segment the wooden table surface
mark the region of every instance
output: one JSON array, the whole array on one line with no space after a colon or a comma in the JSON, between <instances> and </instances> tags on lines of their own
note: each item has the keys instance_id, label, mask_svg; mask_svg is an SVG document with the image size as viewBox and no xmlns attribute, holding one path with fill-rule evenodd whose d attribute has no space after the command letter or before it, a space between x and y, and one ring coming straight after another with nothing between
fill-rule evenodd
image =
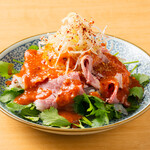
<instances>
[{"instance_id":1,"label":"wooden table surface","mask_svg":"<svg viewBox=\"0 0 150 150\"><path fill-rule=\"evenodd\" d=\"M106 33L125 39L139 46L150 54L150 0L101 0L31 0L0 0L0 51L6 48L10 45L20 40L33 35L57 30L61 24L60 20L66 16L70 12L77 12L86 18L93 17L97 26L102 29L108 24L108 27ZM41 132L31 128L8 117L4 114L0 112L0 150L70 150L81 149L92 150L90 149L99 150L150 150L150 111L148 111L138 118L115 129L101 133L83 136L64 136Z\"/></svg>"}]
</instances>

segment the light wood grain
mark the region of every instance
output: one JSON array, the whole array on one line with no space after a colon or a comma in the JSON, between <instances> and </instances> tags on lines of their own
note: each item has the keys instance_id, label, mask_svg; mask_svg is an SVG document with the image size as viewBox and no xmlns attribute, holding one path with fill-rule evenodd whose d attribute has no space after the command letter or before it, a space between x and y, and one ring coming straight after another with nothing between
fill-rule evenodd
<instances>
[{"instance_id":1,"label":"light wood grain","mask_svg":"<svg viewBox=\"0 0 150 150\"><path fill-rule=\"evenodd\" d=\"M60 27L61 21L68 13L73 11L77 12L86 18L94 18L96 25L103 29L107 24L108 26L106 33L125 39L140 47L150 54L150 50L149 46L150 40L150 0L120 0L122 1L114 0L50 0L0 0L0 51L6 48L10 45L20 40L33 35L54 31L55 31ZM149 143L150 135L150 110L138 118L128 123L110 131L97 134L82 136L66 136L50 134L35 130L8 117L0 112L0 150L25 150L29 149L44 150L67 150L84 149L89 150L93 149L98 150L146 150L150 150L150 141Z\"/></svg>"}]
</instances>

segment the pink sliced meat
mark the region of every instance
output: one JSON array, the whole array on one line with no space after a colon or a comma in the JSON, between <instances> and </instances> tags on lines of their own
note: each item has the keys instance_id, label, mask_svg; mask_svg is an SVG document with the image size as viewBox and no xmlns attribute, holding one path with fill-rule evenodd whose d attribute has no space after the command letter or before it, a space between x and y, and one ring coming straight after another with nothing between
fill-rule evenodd
<instances>
[{"instance_id":1,"label":"pink sliced meat","mask_svg":"<svg viewBox=\"0 0 150 150\"><path fill-rule=\"evenodd\" d=\"M91 56L87 55L85 55L81 60L81 69L82 67L83 74L85 78L87 83L91 85L97 89L101 88L100 87L100 83L98 79L91 73L92 71L92 66L93 58Z\"/></svg>"},{"instance_id":2,"label":"pink sliced meat","mask_svg":"<svg viewBox=\"0 0 150 150\"><path fill-rule=\"evenodd\" d=\"M118 81L114 78L107 79L109 78L101 80L100 84L101 84L100 92L105 98L106 96L106 101L111 104L118 103L119 103L119 100L117 99L117 95L119 87L119 85Z\"/></svg>"},{"instance_id":3,"label":"pink sliced meat","mask_svg":"<svg viewBox=\"0 0 150 150\"><path fill-rule=\"evenodd\" d=\"M117 80L119 84L119 88L123 88L122 78L122 74L121 73L117 73L115 76L115 77Z\"/></svg>"},{"instance_id":4,"label":"pink sliced meat","mask_svg":"<svg viewBox=\"0 0 150 150\"><path fill-rule=\"evenodd\" d=\"M113 92L111 96L109 97L111 98L107 98L106 101L111 104L118 103L119 103L119 100L117 98L117 94L119 86L117 85L116 84ZM113 84L113 81L112 82Z\"/></svg>"},{"instance_id":5,"label":"pink sliced meat","mask_svg":"<svg viewBox=\"0 0 150 150\"><path fill-rule=\"evenodd\" d=\"M73 72L67 75L59 76L58 78L51 80L47 80L49 81L40 84L39 87L40 88L44 90L48 90L52 91L52 94L48 97L45 99L37 99L34 103L37 109L41 111L42 111L51 107L52 106L56 108L57 108L57 104L56 99L59 93L61 93L61 88L63 84L63 82L67 79L72 79L81 81L80 80L79 73L77 72ZM82 87L79 85L80 90L79 91L78 95L81 94L83 94L84 91ZM71 88L70 89L71 91Z\"/></svg>"},{"instance_id":6,"label":"pink sliced meat","mask_svg":"<svg viewBox=\"0 0 150 150\"><path fill-rule=\"evenodd\" d=\"M56 98L54 94L50 94L52 95L47 98L43 100L39 99L34 102L35 105L37 110L43 111L43 110L51 108L49 107L52 106L56 108L57 108Z\"/></svg>"},{"instance_id":7,"label":"pink sliced meat","mask_svg":"<svg viewBox=\"0 0 150 150\"><path fill-rule=\"evenodd\" d=\"M53 94L54 93L57 93L60 88L62 85L64 80L67 79L68 76L64 75L65 76L59 76L58 78L51 80L47 80L49 81L40 84L39 87L40 88L44 89L45 90L51 90Z\"/></svg>"}]
</instances>

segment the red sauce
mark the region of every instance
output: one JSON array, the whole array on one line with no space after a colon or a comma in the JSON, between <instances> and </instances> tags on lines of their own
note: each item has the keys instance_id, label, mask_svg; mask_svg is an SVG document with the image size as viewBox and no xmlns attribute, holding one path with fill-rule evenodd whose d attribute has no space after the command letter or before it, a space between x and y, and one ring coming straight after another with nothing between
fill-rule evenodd
<instances>
[{"instance_id":1,"label":"red sauce","mask_svg":"<svg viewBox=\"0 0 150 150\"><path fill-rule=\"evenodd\" d=\"M130 88L137 87L142 87L139 82L139 81L136 80L135 77L130 76L130 82L129 86Z\"/></svg>"},{"instance_id":2,"label":"red sauce","mask_svg":"<svg viewBox=\"0 0 150 150\"><path fill-rule=\"evenodd\" d=\"M90 92L89 95L98 97L99 98L103 100L105 99L97 92Z\"/></svg>"},{"instance_id":3,"label":"red sauce","mask_svg":"<svg viewBox=\"0 0 150 150\"><path fill-rule=\"evenodd\" d=\"M25 85L25 89L33 87L36 83L41 82L48 77L52 79L56 78L58 77L58 73L53 69L49 67L48 66L46 62L42 58L42 54L39 54L37 50L34 50L30 49L25 52L25 56L24 56L25 61L23 66L20 72L20 73L17 74L17 76L23 77Z\"/></svg>"},{"instance_id":4,"label":"red sauce","mask_svg":"<svg viewBox=\"0 0 150 150\"><path fill-rule=\"evenodd\" d=\"M61 88L61 91L58 95L56 101L59 108L66 106L64 105L72 104L74 102L73 99L75 97L78 95L80 88L79 90L79 85L80 85L82 86L81 82L78 80L74 80L66 79L63 84Z\"/></svg>"},{"instance_id":5,"label":"red sauce","mask_svg":"<svg viewBox=\"0 0 150 150\"><path fill-rule=\"evenodd\" d=\"M41 90L38 88L38 84L41 82L45 82L43 81L48 78L51 79L53 79L58 77L59 73L55 71L55 69L50 68L47 64L42 58L42 54L38 53L38 52L39 51L30 49L25 52L25 61L23 66L20 72L21 73L15 74L18 76L23 78L25 85L25 89L24 93L15 98L15 102L20 103L18 104L26 105L35 101L35 100L40 98L43 99L51 95L51 91L41 91L40 93L37 91ZM41 97L38 96L41 95Z\"/></svg>"},{"instance_id":6,"label":"red sauce","mask_svg":"<svg viewBox=\"0 0 150 150\"><path fill-rule=\"evenodd\" d=\"M49 63L48 65L48 62L43 60L43 54L41 54L36 50L27 50L25 53L25 61L21 71L16 75L23 78L25 85L25 92L17 97L15 98L15 102L20 103L18 104L26 105L33 102L38 99L44 99L51 95L53 93L49 90L44 91L43 89L38 88L38 84L42 83L48 79L52 79L56 78L61 74L56 71L56 70L49 67L49 64L55 63L48 59ZM95 58L95 61L99 62L93 69L94 71L104 76L100 79L101 89L100 88L102 96L99 93L95 92L91 92L90 95L96 96L104 100L105 99L110 97L114 91L115 87L120 85L119 84L118 82L115 78L116 73L121 73L122 75L122 82L123 88L119 88L117 95L118 100L126 106L129 106L129 103L127 103L128 93L129 95L129 89L135 86L141 86L138 81L134 78L129 76L131 75L130 74L126 68L118 59L118 58L108 53L104 53L104 54L109 60L109 62L105 63L101 61L97 61L101 59L99 58ZM72 105L74 101L73 100L74 97L78 95L80 90L80 86L82 87L85 82L83 77L81 75L81 82L78 80L73 80L67 79L64 81L56 100L59 110L60 115L64 116L65 118L71 122L75 122L80 118L82 117L78 115L71 111L65 111L61 109L63 109L67 110L67 107L71 110ZM66 52L60 59L60 62L64 64L67 62L67 57L65 60L65 56L69 57L68 56ZM71 58L71 65L74 66L75 65L75 61Z\"/></svg>"},{"instance_id":7,"label":"red sauce","mask_svg":"<svg viewBox=\"0 0 150 150\"><path fill-rule=\"evenodd\" d=\"M112 77L107 78L109 77L102 79L100 82L100 90L103 98L105 98L105 99L110 97L112 94L115 88L116 85L118 88L118 84L117 80Z\"/></svg>"},{"instance_id":8,"label":"red sauce","mask_svg":"<svg viewBox=\"0 0 150 150\"><path fill-rule=\"evenodd\" d=\"M71 123L75 123L75 124L79 122L79 121L82 117L82 116L77 114L77 113L70 111L59 110L58 112L59 114L60 115L65 118Z\"/></svg>"},{"instance_id":9,"label":"red sauce","mask_svg":"<svg viewBox=\"0 0 150 150\"><path fill-rule=\"evenodd\" d=\"M20 95L15 98L15 102L19 103L17 104L26 105L32 103L36 100L39 99L44 99L51 95L53 93L49 90L44 90L40 88L37 87L39 86L36 86L25 90L23 94Z\"/></svg>"},{"instance_id":10,"label":"red sauce","mask_svg":"<svg viewBox=\"0 0 150 150\"><path fill-rule=\"evenodd\" d=\"M103 62L99 62L99 64L94 67L94 70L104 76L100 79L101 89L100 88L102 96L105 99L110 97L114 91L115 87L118 86L119 86L118 83L117 79L115 77L116 74L118 73L122 74L122 85L123 87L118 89L117 95L117 99L123 104L128 107L130 105L127 100L129 93L129 89L136 86L141 86L137 80L135 78L131 77L130 78L130 73L126 68L126 66L119 61L117 57L114 56L109 53L104 53L104 54L108 59L109 61L105 63Z\"/></svg>"},{"instance_id":11,"label":"red sauce","mask_svg":"<svg viewBox=\"0 0 150 150\"><path fill-rule=\"evenodd\" d=\"M110 77L117 75L116 74L116 73L120 73L124 74L128 76L130 76L130 72L128 72L128 71L125 66L125 65L120 62L117 57L114 56L108 53L104 53L104 54L109 60L108 62L104 63L105 62L100 62L98 65L94 66L93 70L101 74L105 77L111 76Z\"/></svg>"}]
</instances>

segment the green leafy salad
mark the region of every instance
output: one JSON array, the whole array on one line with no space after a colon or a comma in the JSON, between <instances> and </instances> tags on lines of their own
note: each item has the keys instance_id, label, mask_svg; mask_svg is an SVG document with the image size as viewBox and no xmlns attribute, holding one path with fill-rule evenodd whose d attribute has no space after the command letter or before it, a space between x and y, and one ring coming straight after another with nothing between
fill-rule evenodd
<instances>
[{"instance_id":1,"label":"green leafy salad","mask_svg":"<svg viewBox=\"0 0 150 150\"><path fill-rule=\"evenodd\" d=\"M71 126L75 126L79 128L92 127L97 127L109 124L111 120L120 118L124 115L128 115L128 113L133 112L140 107L140 103L142 102L144 92L143 87L145 87L149 83L150 79L150 77L144 74L132 74L131 76L138 80L142 87L137 87L134 87L130 89L128 100L131 104L129 108L123 108L122 105L113 104L109 104L104 101L101 99L95 96L88 95L84 93L83 95L79 95L74 98L74 102L73 107L75 112L81 115L83 117L77 122L79 123L71 123L66 119L58 114L58 110L54 107L50 107L50 109L46 109L42 112L36 109L35 105L33 103L26 105L21 105L14 102L14 100L16 97L24 92L24 89L18 88L14 88L2 87L0 88L4 88L3 94L1 94L0 98L0 102L4 103L6 107L8 110L22 118L48 126L61 127L66 128L70 128ZM14 69L13 64L1 61L0 62L0 74L1 76L6 78L7 79L9 78L13 75L18 72L18 71ZM23 63L16 60L13 60L18 63ZM35 46L30 47L34 49L37 47Z\"/></svg>"}]
</instances>

